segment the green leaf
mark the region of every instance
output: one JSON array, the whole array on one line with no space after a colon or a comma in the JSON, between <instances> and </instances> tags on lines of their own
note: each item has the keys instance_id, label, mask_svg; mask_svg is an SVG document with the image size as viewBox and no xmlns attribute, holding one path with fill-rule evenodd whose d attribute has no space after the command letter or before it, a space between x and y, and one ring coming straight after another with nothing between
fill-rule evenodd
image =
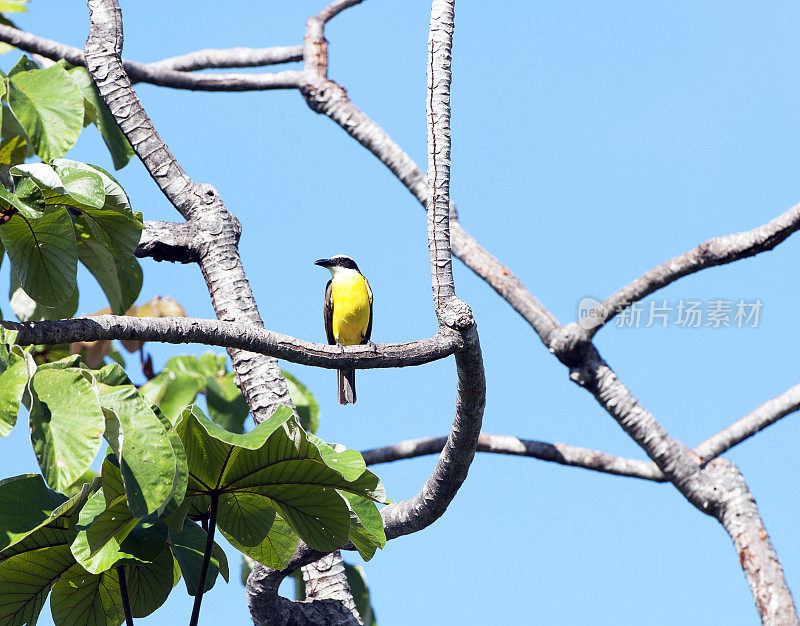
<instances>
[{"instance_id":1,"label":"green leaf","mask_svg":"<svg viewBox=\"0 0 800 626\"><path fill-rule=\"evenodd\" d=\"M32 60L28 57L23 54L17 62L8 73L9 77L17 73L29 70L41 69L39 64Z\"/></svg>"},{"instance_id":2,"label":"green leaf","mask_svg":"<svg viewBox=\"0 0 800 626\"><path fill-rule=\"evenodd\" d=\"M36 365L29 353L20 350L21 357L12 352L11 356L12 362L0 375L0 436L5 436L9 434L16 423L22 397L27 387L28 382L36 370Z\"/></svg>"},{"instance_id":3,"label":"green leaf","mask_svg":"<svg viewBox=\"0 0 800 626\"><path fill-rule=\"evenodd\" d=\"M56 307L45 307L36 302L27 294L19 283L15 273L11 271L9 292L10 304L12 310L19 320L24 322L33 321L69 319L73 317L77 311L79 304L79 291L76 287L69 299L61 305Z\"/></svg>"},{"instance_id":4,"label":"green leaf","mask_svg":"<svg viewBox=\"0 0 800 626\"><path fill-rule=\"evenodd\" d=\"M37 474L28 474L6 479L0 482L0 501L6 504L0 508L0 550L14 544L28 536L32 531L47 522L54 511L68 499L64 495L50 489L46 486L41 475Z\"/></svg>"},{"instance_id":5,"label":"green leaf","mask_svg":"<svg viewBox=\"0 0 800 626\"><path fill-rule=\"evenodd\" d=\"M371 603L371 596L369 588L367 584L364 569L359 565L352 565L344 562L345 572L357 610L362 619L364 626L377 626L377 621L374 609Z\"/></svg>"},{"instance_id":6,"label":"green leaf","mask_svg":"<svg viewBox=\"0 0 800 626\"><path fill-rule=\"evenodd\" d=\"M39 549L31 549L14 555L0 562L0 587L3 591L0 595L0 624L35 624L52 586L75 562L66 543L58 545L43 546ZM66 530L61 535L66 536Z\"/></svg>"},{"instance_id":7,"label":"green leaf","mask_svg":"<svg viewBox=\"0 0 800 626\"><path fill-rule=\"evenodd\" d=\"M0 162L7 167L23 163L26 158L34 156L32 142L7 105L2 105L2 120L0 124L1 131L0 134Z\"/></svg>"},{"instance_id":8,"label":"green leaf","mask_svg":"<svg viewBox=\"0 0 800 626\"><path fill-rule=\"evenodd\" d=\"M382 485L372 473L362 469L357 477L351 451L338 452L332 449L324 456L320 453L319 444L311 443L286 406L279 408L274 415L246 434L232 434L212 422L195 407L185 411L177 429L186 448L190 474L187 496L219 495L218 525L222 532L246 548L260 545L270 528L267 524L268 510L273 508L306 543L319 550L332 550L346 543L349 536L350 518L348 506L336 489L381 501L385 498Z\"/></svg>"},{"instance_id":9,"label":"green leaf","mask_svg":"<svg viewBox=\"0 0 800 626\"><path fill-rule=\"evenodd\" d=\"M140 292L143 281L142 269L135 257L127 261L121 261L113 257L104 246L89 238L88 234L81 233L77 239L77 248L79 259L89 270L97 280L107 297L113 314L122 316L133 305Z\"/></svg>"},{"instance_id":10,"label":"green leaf","mask_svg":"<svg viewBox=\"0 0 800 626\"><path fill-rule=\"evenodd\" d=\"M70 626L76 624L91 626L116 626L124 620L124 613L117 572L113 569L98 575L88 574L78 563L65 572L53 586L51 601L51 613L56 626Z\"/></svg>"},{"instance_id":11,"label":"green leaf","mask_svg":"<svg viewBox=\"0 0 800 626\"><path fill-rule=\"evenodd\" d=\"M300 538L282 518L276 515L275 519L263 540L257 546L246 546L236 540L233 536L221 529L222 533L233 547L259 562L274 568L282 568L286 566L297 548Z\"/></svg>"},{"instance_id":12,"label":"green leaf","mask_svg":"<svg viewBox=\"0 0 800 626\"><path fill-rule=\"evenodd\" d=\"M131 384L111 386L99 381L122 369L116 364L109 364L102 369L101 379L95 378L92 384L92 388L106 415L106 438L118 458L127 496L127 502L133 514L140 517L155 511L162 510L173 497L177 497L179 505L183 498L183 492L175 489L185 489L187 471L181 450L179 455L175 449L182 447L177 437L152 409L148 400Z\"/></svg>"},{"instance_id":13,"label":"green leaf","mask_svg":"<svg viewBox=\"0 0 800 626\"><path fill-rule=\"evenodd\" d=\"M32 197L27 194L31 191L23 186L21 186L17 193L23 193L22 197L13 193L9 192L3 187L0 186L0 207L7 209L15 209L21 212L23 216L32 219L40 218L44 211L44 207L43 202L38 202L39 200L43 201L43 197L39 198Z\"/></svg>"},{"instance_id":14,"label":"green leaf","mask_svg":"<svg viewBox=\"0 0 800 626\"><path fill-rule=\"evenodd\" d=\"M309 390L299 381L292 375L286 371L282 371L287 383L292 401L295 405L303 428L310 433L316 433L319 423L319 407L317 402Z\"/></svg>"},{"instance_id":15,"label":"green leaf","mask_svg":"<svg viewBox=\"0 0 800 626\"><path fill-rule=\"evenodd\" d=\"M197 395L205 386L205 381L192 373L165 370L141 387L141 391L151 402L156 403L167 418L174 423L185 408L194 403Z\"/></svg>"},{"instance_id":16,"label":"green leaf","mask_svg":"<svg viewBox=\"0 0 800 626\"><path fill-rule=\"evenodd\" d=\"M35 69L17 72L10 75L9 106L31 140L38 156L45 161L63 156L76 142L81 131L84 114L84 104L83 97L65 69L59 65L54 65L47 69Z\"/></svg>"},{"instance_id":17,"label":"green leaf","mask_svg":"<svg viewBox=\"0 0 800 626\"><path fill-rule=\"evenodd\" d=\"M235 383L235 376L233 372L229 372L219 377L208 377L206 384L206 400L210 417L228 431L240 434L244 432L244 422L249 413L249 408L246 401Z\"/></svg>"},{"instance_id":18,"label":"green leaf","mask_svg":"<svg viewBox=\"0 0 800 626\"><path fill-rule=\"evenodd\" d=\"M164 603L177 582L174 576L174 561L172 553L166 546L159 556L154 559L152 563L142 564L129 564L124 566L124 570L131 607L132 616L138 618L145 617L155 611Z\"/></svg>"},{"instance_id":19,"label":"green leaf","mask_svg":"<svg viewBox=\"0 0 800 626\"><path fill-rule=\"evenodd\" d=\"M78 369L70 368L62 370L40 368L31 380L32 400L30 412L31 440L42 471L48 483L61 491L74 483L89 467L99 450L105 425L103 412L96 399L91 386Z\"/></svg>"},{"instance_id":20,"label":"green leaf","mask_svg":"<svg viewBox=\"0 0 800 626\"><path fill-rule=\"evenodd\" d=\"M377 548L383 548L387 542L384 530L383 520L374 502L351 493L339 492L347 500L350 510L350 539L364 560L369 561L374 555Z\"/></svg>"},{"instance_id":21,"label":"green leaf","mask_svg":"<svg viewBox=\"0 0 800 626\"><path fill-rule=\"evenodd\" d=\"M188 595L195 596L199 585L201 567L207 539L207 533L196 523L187 520L180 532L170 532L173 553L180 566L186 586ZM228 569L227 558L221 548L215 542L204 587L204 592L208 591L214 587L218 573L222 571L224 579L228 581Z\"/></svg>"},{"instance_id":22,"label":"green leaf","mask_svg":"<svg viewBox=\"0 0 800 626\"><path fill-rule=\"evenodd\" d=\"M70 76L83 95L86 112L88 117L97 127L112 157L115 169L119 170L127 164L133 155L133 150L125 136L119 128L84 67L76 67L68 70Z\"/></svg>"},{"instance_id":23,"label":"green leaf","mask_svg":"<svg viewBox=\"0 0 800 626\"><path fill-rule=\"evenodd\" d=\"M54 510L47 519L34 528L16 537L15 542L5 547L0 554L0 624L34 624L53 583L75 563L69 548L69 530L72 518L86 500L93 486L86 484L80 493Z\"/></svg>"},{"instance_id":24,"label":"green leaf","mask_svg":"<svg viewBox=\"0 0 800 626\"><path fill-rule=\"evenodd\" d=\"M91 168L81 163L64 159L54 160L54 168L69 196L75 200L83 207L89 207L97 209L103 209L105 201L104 183L99 174Z\"/></svg>"},{"instance_id":25,"label":"green leaf","mask_svg":"<svg viewBox=\"0 0 800 626\"><path fill-rule=\"evenodd\" d=\"M77 262L78 258L74 230L70 219L65 209L55 209L36 220L27 220L19 214L14 214L7 223L0 226L0 240L5 247L13 269L23 288L32 299L44 306L55 307L63 304L69 300L76 288Z\"/></svg>"},{"instance_id":26,"label":"green leaf","mask_svg":"<svg viewBox=\"0 0 800 626\"><path fill-rule=\"evenodd\" d=\"M76 526L77 533L71 547L73 557L89 572L98 574L121 562L150 562L161 553L166 543L167 529L164 523L151 516L142 518L133 516L127 506L120 471L107 457L102 467L103 487L89 499L79 514Z\"/></svg>"}]
</instances>

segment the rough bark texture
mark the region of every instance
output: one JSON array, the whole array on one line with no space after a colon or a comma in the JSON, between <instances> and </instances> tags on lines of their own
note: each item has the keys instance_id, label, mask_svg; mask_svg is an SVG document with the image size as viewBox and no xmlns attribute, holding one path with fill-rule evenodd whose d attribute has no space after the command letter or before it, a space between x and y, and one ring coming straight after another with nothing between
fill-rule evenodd
<instances>
[{"instance_id":1,"label":"rough bark texture","mask_svg":"<svg viewBox=\"0 0 800 626\"><path fill-rule=\"evenodd\" d=\"M119 340L155 341L175 344L198 343L254 352L301 364L334 369L345 368L368 369L419 365L449 356L464 347L464 340L460 335L446 331L439 332L433 338L396 344L378 344L340 347L310 342L266 330L260 326L231 322L183 317L137 317L100 315L66 320L22 323L0 321L3 328L18 331L17 342L21 345L60 344L78 341Z\"/></svg>"},{"instance_id":2,"label":"rough bark texture","mask_svg":"<svg viewBox=\"0 0 800 626\"><path fill-rule=\"evenodd\" d=\"M168 199L196 230L193 245L219 320L263 326L238 253L237 243L241 230L237 220L226 209L215 189L209 185L194 183L180 166L156 131L136 95L122 63L122 21L120 9L115 0L89 0L90 18L90 32L85 51L87 68L99 92L115 119L153 179ZM255 420L259 421L272 414L279 405L291 405L288 389L274 358L229 348L237 379Z\"/></svg>"}]
</instances>

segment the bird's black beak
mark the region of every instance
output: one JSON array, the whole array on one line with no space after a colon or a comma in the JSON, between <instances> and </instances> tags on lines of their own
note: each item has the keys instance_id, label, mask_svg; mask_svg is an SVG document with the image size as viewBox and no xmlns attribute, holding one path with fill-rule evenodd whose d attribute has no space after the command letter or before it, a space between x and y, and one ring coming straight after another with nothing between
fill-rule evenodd
<instances>
[{"instance_id":1,"label":"bird's black beak","mask_svg":"<svg viewBox=\"0 0 800 626\"><path fill-rule=\"evenodd\" d=\"M315 260L314 264L322 267L328 268L332 266L330 259L320 259L316 261Z\"/></svg>"}]
</instances>

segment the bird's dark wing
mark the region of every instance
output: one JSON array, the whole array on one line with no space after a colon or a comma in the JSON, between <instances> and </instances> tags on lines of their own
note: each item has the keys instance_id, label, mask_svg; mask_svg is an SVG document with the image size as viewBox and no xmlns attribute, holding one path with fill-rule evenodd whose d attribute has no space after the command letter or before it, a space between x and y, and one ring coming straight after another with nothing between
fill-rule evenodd
<instances>
[{"instance_id":1,"label":"bird's dark wing","mask_svg":"<svg viewBox=\"0 0 800 626\"><path fill-rule=\"evenodd\" d=\"M324 307L323 311L325 328L329 344L336 344L336 340L333 331L333 313L332 290L332 280L329 280L326 286L324 301Z\"/></svg>"},{"instance_id":2,"label":"bird's dark wing","mask_svg":"<svg viewBox=\"0 0 800 626\"><path fill-rule=\"evenodd\" d=\"M369 295L370 307L369 315L369 319L367 329L362 341L362 344L367 343L370 339L372 330L373 316L373 300L372 291L369 283L365 277L365 281Z\"/></svg>"}]
</instances>

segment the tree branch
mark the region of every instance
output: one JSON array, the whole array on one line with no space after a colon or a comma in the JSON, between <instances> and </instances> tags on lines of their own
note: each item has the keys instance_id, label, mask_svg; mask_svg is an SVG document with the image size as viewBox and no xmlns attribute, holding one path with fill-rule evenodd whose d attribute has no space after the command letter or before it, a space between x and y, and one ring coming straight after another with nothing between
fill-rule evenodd
<instances>
[{"instance_id":1,"label":"tree branch","mask_svg":"<svg viewBox=\"0 0 800 626\"><path fill-rule=\"evenodd\" d=\"M184 317L139 317L101 315L65 320L19 323L0 320L0 326L18 332L17 341L18 345L61 344L81 341L118 340L152 341L177 344L196 343L239 349L283 359L290 362L330 369L352 368L361 369L400 367L419 365L444 358L463 348L465 341L456 333L443 330L429 339L393 344L342 346L315 343L297 339L250 324Z\"/></svg>"},{"instance_id":2,"label":"tree branch","mask_svg":"<svg viewBox=\"0 0 800 626\"><path fill-rule=\"evenodd\" d=\"M263 61L270 60L274 63L298 60L298 47L255 50L244 48L236 48L228 50L205 50L150 64L127 60L122 61L125 70L134 82L143 82L171 88L210 91L236 91L286 89L299 88L301 72L295 71L255 74L192 74L178 69L183 65L192 70L209 68L244 67L243 63L251 60L260 62L252 65L267 65ZM9 26L0 25L0 40L24 51L56 61L63 59L75 66L86 66L84 50L34 35Z\"/></svg>"},{"instance_id":3,"label":"tree branch","mask_svg":"<svg viewBox=\"0 0 800 626\"><path fill-rule=\"evenodd\" d=\"M197 260L203 273L217 316L220 320L264 327L243 268L237 246L241 230L237 220L228 212L215 189L209 185L194 183L180 166L156 131L136 95L123 65L121 55L123 37L121 12L116 0L87 0L90 11L90 33L86 43L85 58L90 75L106 105L138 156L169 201L196 229L193 238ZM229 352L240 387L257 422L271 415L279 405L293 406L286 383L275 358L231 348Z\"/></svg>"},{"instance_id":4,"label":"tree branch","mask_svg":"<svg viewBox=\"0 0 800 626\"><path fill-rule=\"evenodd\" d=\"M667 479L654 463L615 456L604 452L561 444L523 439L511 436L481 433L478 440L477 452L482 452L527 457L619 476L630 477L664 483ZM447 441L447 437L429 437L404 441L388 446L361 451L367 465L372 465L439 453Z\"/></svg>"},{"instance_id":5,"label":"tree branch","mask_svg":"<svg viewBox=\"0 0 800 626\"><path fill-rule=\"evenodd\" d=\"M692 250L671 259L657 266L610 296L581 319L579 323L586 338L591 338L623 309L681 278L708 268L726 264L771 250L786 239L800 228L800 203L768 222L749 231L712 238Z\"/></svg>"},{"instance_id":6,"label":"tree branch","mask_svg":"<svg viewBox=\"0 0 800 626\"><path fill-rule=\"evenodd\" d=\"M255 48L241 47L222 49L204 49L146 64L149 68L158 69L167 69L188 72L209 69L238 68L259 67L301 61L303 60L302 46L284 46L280 47Z\"/></svg>"},{"instance_id":7,"label":"tree branch","mask_svg":"<svg viewBox=\"0 0 800 626\"><path fill-rule=\"evenodd\" d=\"M800 409L800 383L763 404L724 429L701 443L695 448L695 452L701 457L707 460L718 456L786 416Z\"/></svg>"}]
</instances>

